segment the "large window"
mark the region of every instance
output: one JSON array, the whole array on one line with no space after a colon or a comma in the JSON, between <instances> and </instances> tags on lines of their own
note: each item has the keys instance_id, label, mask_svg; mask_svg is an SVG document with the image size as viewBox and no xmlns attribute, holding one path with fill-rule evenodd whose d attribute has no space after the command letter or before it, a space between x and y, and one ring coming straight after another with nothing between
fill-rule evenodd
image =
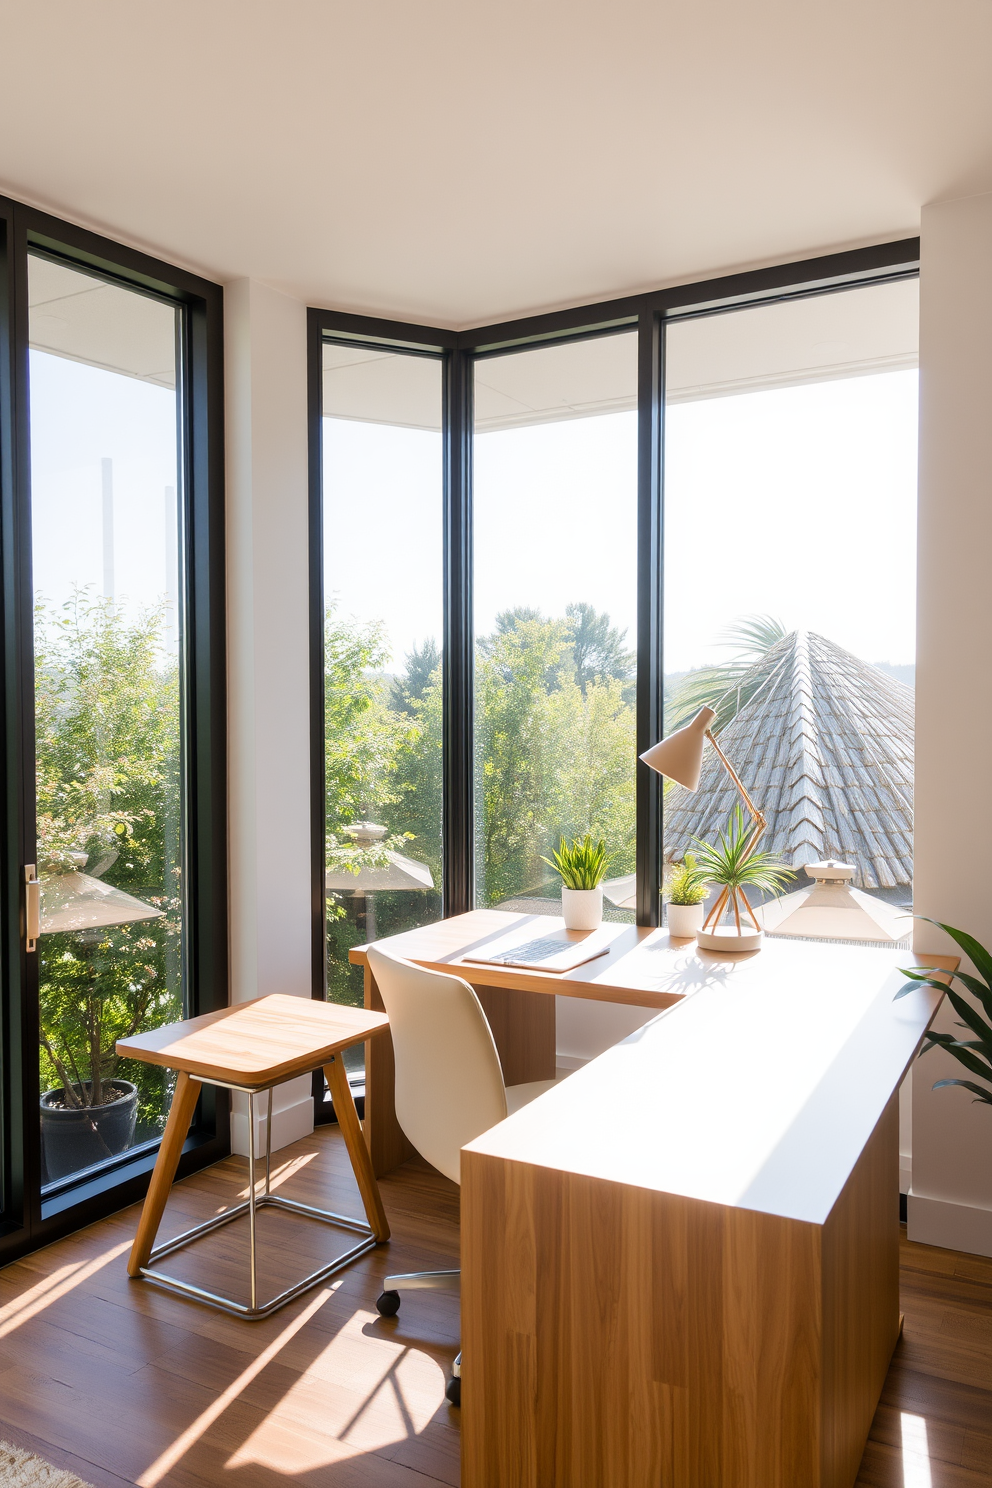
<instances>
[{"instance_id":1,"label":"large window","mask_svg":"<svg viewBox=\"0 0 992 1488\"><path fill-rule=\"evenodd\" d=\"M0 199L0 351L0 548L2 552L4 795L0 909L3 1172L0 1257L4 1262L140 1197L154 1163L172 1092L167 1074L117 1056L117 1040L228 1004L222 290L207 281L24 206ZM180 1173L202 1166L228 1151L226 1095L205 1090L186 1141Z\"/></svg>"},{"instance_id":2,"label":"large window","mask_svg":"<svg viewBox=\"0 0 992 1488\"><path fill-rule=\"evenodd\" d=\"M713 729L768 819L765 846L796 870L795 889L810 885L803 867L832 859L854 869L853 885L896 911L911 910L915 584L918 284L910 279L674 322L666 336L665 591L666 714L669 731L706 703L718 710ZM696 794L671 784L665 798L665 859L682 859L696 837L714 841L738 797L712 751ZM908 934L910 922L868 906L880 922Z\"/></svg>"},{"instance_id":3,"label":"large window","mask_svg":"<svg viewBox=\"0 0 992 1488\"><path fill-rule=\"evenodd\" d=\"M349 947L420 924L440 914L442 874L442 533L441 360L437 357L396 353L348 344L324 343L322 354L324 889L326 904L327 996L333 1000L362 1005L361 973L347 963ZM350 1057L353 1065L361 1062L360 1046Z\"/></svg>"},{"instance_id":4,"label":"large window","mask_svg":"<svg viewBox=\"0 0 992 1488\"><path fill-rule=\"evenodd\" d=\"M484 907L555 914L560 884L545 862L561 838L593 832L611 851L605 913L647 926L662 923L661 883L673 864L726 826L735 798L711 750L699 793L663 781L637 757L706 701L719 706L716 727L770 821L764 845L798 871L792 888L811 889L802 866L831 858L848 865L887 939L911 900L918 242L913 240L458 332L311 310L313 420L323 419L323 453L313 493L323 521L320 632L326 698L335 698L328 635L368 637L349 653L350 691L383 740L359 792L345 793L333 774L342 751L329 705L314 776L329 849L316 865L331 996L359 996L344 963L348 944L437 913ZM393 851L428 867L432 883L399 898L362 892L362 853Z\"/></svg>"},{"instance_id":5,"label":"large window","mask_svg":"<svg viewBox=\"0 0 992 1488\"><path fill-rule=\"evenodd\" d=\"M56 1183L161 1135L171 1094L165 1071L116 1058L115 1042L184 1015L185 844L182 651L180 426L177 401L177 307L33 253L29 258L32 536L38 872L42 886L38 951L43 1184Z\"/></svg>"},{"instance_id":6,"label":"large window","mask_svg":"<svg viewBox=\"0 0 992 1488\"><path fill-rule=\"evenodd\" d=\"M635 853L637 465L637 336L627 333L478 360L475 369L475 745L476 891L478 904L559 913L560 883L545 862L562 839L594 833L612 854L605 904L612 917L633 919Z\"/></svg>"}]
</instances>

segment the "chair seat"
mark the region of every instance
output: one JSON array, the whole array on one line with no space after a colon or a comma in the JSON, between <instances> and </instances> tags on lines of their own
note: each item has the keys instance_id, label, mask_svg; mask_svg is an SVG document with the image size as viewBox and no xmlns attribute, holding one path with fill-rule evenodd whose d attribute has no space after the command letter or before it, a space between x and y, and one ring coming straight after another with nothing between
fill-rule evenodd
<instances>
[{"instance_id":1,"label":"chair seat","mask_svg":"<svg viewBox=\"0 0 992 1488\"><path fill-rule=\"evenodd\" d=\"M547 1091L551 1089L572 1071L560 1073L555 1079L540 1081L535 1081L506 1087L506 1097L508 1116L512 1114Z\"/></svg>"}]
</instances>

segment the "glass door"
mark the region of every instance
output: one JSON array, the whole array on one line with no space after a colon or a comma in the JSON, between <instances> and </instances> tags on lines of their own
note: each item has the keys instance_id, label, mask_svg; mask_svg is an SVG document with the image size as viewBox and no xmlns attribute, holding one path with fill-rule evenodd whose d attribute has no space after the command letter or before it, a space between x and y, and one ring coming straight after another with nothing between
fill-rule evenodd
<instances>
[{"instance_id":1,"label":"glass door","mask_svg":"<svg viewBox=\"0 0 992 1488\"><path fill-rule=\"evenodd\" d=\"M179 411L181 311L177 306L35 252L28 255L31 527L30 556L34 597L34 699L37 860L28 890L28 934L36 937L39 1027L38 1070L42 1194L50 1194L160 1138L171 1094L167 1072L120 1060L115 1041L183 1016L185 1006L185 860L182 437Z\"/></svg>"}]
</instances>

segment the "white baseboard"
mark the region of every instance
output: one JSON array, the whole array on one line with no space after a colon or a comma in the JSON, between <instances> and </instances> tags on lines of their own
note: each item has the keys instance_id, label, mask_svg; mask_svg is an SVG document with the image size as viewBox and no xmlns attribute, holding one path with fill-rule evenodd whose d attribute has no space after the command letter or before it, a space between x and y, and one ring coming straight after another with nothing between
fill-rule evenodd
<instances>
[{"instance_id":1,"label":"white baseboard","mask_svg":"<svg viewBox=\"0 0 992 1488\"><path fill-rule=\"evenodd\" d=\"M910 1190L908 1197L908 1237L911 1241L979 1255L992 1257L992 1210L916 1195Z\"/></svg>"},{"instance_id":2,"label":"white baseboard","mask_svg":"<svg viewBox=\"0 0 992 1488\"><path fill-rule=\"evenodd\" d=\"M313 1097L309 1093L284 1108L273 1111L272 1128L272 1152L276 1151L312 1133L314 1129ZM248 1110L233 1109L231 1116L231 1146L234 1153L247 1156L248 1151ZM265 1153L266 1104L264 1097L257 1099L256 1132L256 1154L261 1155Z\"/></svg>"},{"instance_id":3,"label":"white baseboard","mask_svg":"<svg viewBox=\"0 0 992 1488\"><path fill-rule=\"evenodd\" d=\"M900 1153L900 1181L899 1186L901 1195L908 1195L911 1190L912 1182L912 1154Z\"/></svg>"}]
</instances>

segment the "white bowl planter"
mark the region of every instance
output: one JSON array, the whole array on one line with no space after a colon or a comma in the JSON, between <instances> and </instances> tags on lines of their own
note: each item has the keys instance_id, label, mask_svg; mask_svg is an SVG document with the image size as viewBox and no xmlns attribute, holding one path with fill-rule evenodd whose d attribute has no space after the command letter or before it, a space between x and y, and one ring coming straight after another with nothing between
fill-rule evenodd
<instances>
[{"instance_id":1,"label":"white bowl planter","mask_svg":"<svg viewBox=\"0 0 992 1488\"><path fill-rule=\"evenodd\" d=\"M703 921L705 905L701 903L692 905L677 904L669 902L666 908L667 926L671 937L690 939L695 937L701 928Z\"/></svg>"},{"instance_id":2,"label":"white bowl planter","mask_svg":"<svg viewBox=\"0 0 992 1488\"><path fill-rule=\"evenodd\" d=\"M603 893L602 888L575 890L562 886L562 912L566 930L595 930L601 925L603 916Z\"/></svg>"}]
</instances>

